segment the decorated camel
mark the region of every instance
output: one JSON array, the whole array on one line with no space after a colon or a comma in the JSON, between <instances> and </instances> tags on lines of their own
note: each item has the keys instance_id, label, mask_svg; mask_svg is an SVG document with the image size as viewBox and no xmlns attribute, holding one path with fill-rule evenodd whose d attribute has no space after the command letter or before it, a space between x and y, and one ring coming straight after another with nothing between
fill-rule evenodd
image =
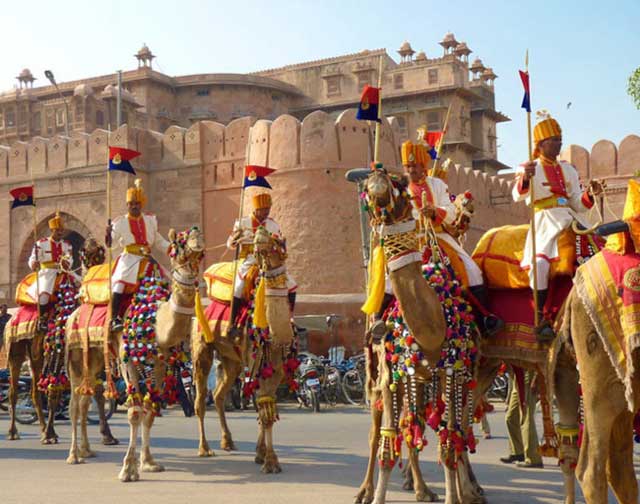
<instances>
[{"instance_id":1,"label":"decorated camel","mask_svg":"<svg viewBox=\"0 0 640 504\"><path fill-rule=\"evenodd\" d=\"M51 444L59 442L54 427L54 421L62 390L69 384L64 369L64 324L76 306L77 287L75 275L61 266L55 282L57 291L52 295L46 311L42 312L30 292L37 283L37 272L30 273L21 281L16 290L16 303L20 306L17 312L5 326L5 340L8 347L8 365L10 372L10 423L8 439L13 440L19 439L15 416L15 410L17 398L17 388L21 367L25 360L29 361L32 378L32 400L42 432L41 440L43 444ZM41 395L42 391L47 395L48 417L46 423L42 412ZM60 263L70 264L70 257L61 256Z\"/></svg>"},{"instance_id":2,"label":"decorated camel","mask_svg":"<svg viewBox=\"0 0 640 504\"><path fill-rule=\"evenodd\" d=\"M159 472L164 470L163 466L155 461L150 450L151 427L160 410L162 399L173 400L176 367L184 356L182 344L189 339L193 315L202 312L197 291L200 262L204 254L204 242L202 233L196 226L177 235L172 229L169 234L171 269L171 295L157 263L149 260L140 279L140 284L125 315L123 332L117 337L125 371L124 375L128 390L127 413L130 429L129 444L119 476L122 482L139 480L139 472ZM141 456L139 461L137 454L137 435L141 428ZM108 392L112 390L113 384L107 381Z\"/></svg>"},{"instance_id":3,"label":"decorated camel","mask_svg":"<svg viewBox=\"0 0 640 504\"><path fill-rule=\"evenodd\" d=\"M374 252L370 273L368 309L371 314L379 310L384 291L384 272L386 266L397 302L388 309L385 318L388 332L381 342L372 341L368 353L370 382L368 386L372 405L372 425L370 433L370 458L367 474L355 502L384 502L391 470L401 455L403 444L407 449L413 486L418 501L434 501L436 496L425 486L417 460L418 454L427 443L423 433L427 425L437 432L439 440L439 457L445 469L446 502L482 502L483 498L471 470L466 451L473 451L475 442L470 424L473 410L474 365L476 350L470 305L463 300L461 287L450 275L446 264L438 257L433 257L423 266L410 200L404 180L395 178L382 169L375 169L367 178L364 199L381 244ZM380 468L377 489L372 488L376 454Z\"/></svg>"},{"instance_id":4,"label":"decorated camel","mask_svg":"<svg viewBox=\"0 0 640 504\"><path fill-rule=\"evenodd\" d=\"M109 426L104 416L104 406L105 402L103 382L100 378L105 370L105 349L107 358L114 360L117 353L113 341L105 347L105 334L109 333L105 327L108 299L108 265L104 264L106 249L91 237L85 243L81 252L82 261L86 270L80 290L79 296L82 304L70 315L66 327L66 366L71 388L71 398L69 406L71 425L71 446L67 462L71 464L80 463L86 458L96 456L90 446L87 433L87 415L92 395L96 398L100 414L100 429L104 445L114 445L120 443L111 433ZM78 447L78 421L80 421L82 439Z\"/></svg>"},{"instance_id":5,"label":"decorated camel","mask_svg":"<svg viewBox=\"0 0 640 504\"><path fill-rule=\"evenodd\" d=\"M224 406L224 398L245 366L250 370L245 380L245 394L251 395L255 390L258 412L259 432L257 441L255 462L262 465L262 473L279 473L281 469L273 442L273 425L278 419L275 394L278 386L282 381L286 370L291 368L293 359L287 359L293 340L289 303L287 299L286 252L285 242L272 235L263 227L259 227L255 233L253 244L259 267L259 277L253 300L243 318L246 329L238 341L229 341L225 336L228 325L230 293L219 293L206 310L210 334L200 326L194 329L192 336L192 349L197 393L196 400L196 410L199 420L200 443L199 456L213 456L206 437L204 424L207 377L213 361L213 352L217 350L224 371L222 379L217 382L214 398L222 429L221 447L226 450L236 449L227 423Z\"/></svg>"},{"instance_id":6,"label":"decorated camel","mask_svg":"<svg viewBox=\"0 0 640 504\"><path fill-rule=\"evenodd\" d=\"M568 300L561 333L551 362L559 413L558 433L560 440L559 454L565 478L566 503L574 503L575 472L588 504L606 504L610 485L620 503L629 504L638 502L638 491L633 458L633 440L640 441L640 423L637 414L640 409L640 387L639 366L640 331L637 314L640 310L640 183L630 179L623 216L627 229L608 237L606 248L578 269Z\"/></svg>"}]
</instances>

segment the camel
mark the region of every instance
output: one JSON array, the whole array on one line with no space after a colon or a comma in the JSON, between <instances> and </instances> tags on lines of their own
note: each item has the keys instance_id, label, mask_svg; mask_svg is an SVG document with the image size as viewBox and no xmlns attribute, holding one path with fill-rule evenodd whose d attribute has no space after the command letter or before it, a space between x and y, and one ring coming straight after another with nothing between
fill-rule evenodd
<instances>
[{"instance_id":1,"label":"camel","mask_svg":"<svg viewBox=\"0 0 640 504\"><path fill-rule=\"evenodd\" d=\"M154 326L155 332L155 342L149 342L150 351L147 356L154 355L151 370L130 346L126 335L129 324L135 323L132 319L132 305L127 311L124 330L118 336L121 355L129 357L123 365L129 394L127 402L127 414L130 427L129 445L118 477L122 482L139 481L139 472L164 472L164 467L155 461L150 450L151 429L160 407L160 390L163 382L169 383L166 376L167 369L175 360L181 344L187 341L191 332L192 318L197 308L197 289L200 263L204 254L204 241L203 234L196 226L177 235L173 229L169 232L171 269L171 296L167 301L158 300ZM139 462L137 455L137 435L141 428L141 456ZM141 397L141 383L146 386L147 392L145 397ZM157 264L149 262L149 267L157 273ZM142 297L149 297L148 291Z\"/></svg>"},{"instance_id":2,"label":"camel","mask_svg":"<svg viewBox=\"0 0 640 504\"><path fill-rule=\"evenodd\" d=\"M103 445L116 445L120 442L112 434L104 413L105 406L104 387L98 378L104 370L104 327L88 327L94 312L100 310L106 315L106 299L104 304L96 306L86 303L77 308L69 318L66 325L66 338L67 342L65 360L71 388L71 396L69 408L72 431L71 446L67 462L71 464L82 463L85 458L94 457L95 453L90 448L87 432L87 415L92 395L96 400L100 417L100 430ZM102 265L105 257L105 249L95 239L90 238L85 243L81 252L81 256L86 275L92 267ZM88 315L83 334L78 329L80 315L82 310L87 310ZM82 441L79 449L77 430L80 418ZM85 296L81 288L81 297Z\"/></svg>"},{"instance_id":3,"label":"camel","mask_svg":"<svg viewBox=\"0 0 640 504\"><path fill-rule=\"evenodd\" d=\"M468 403L460 408L453 396L464 391L469 402L472 394L462 373L453 380L453 374L439 371L434 376L432 371L440 359L447 328L438 294L425 280L422 274L421 261L409 199L403 182L391 178L383 169L375 169L366 181L367 205L383 242L393 291L402 309L403 324L409 331L413 341L406 343L408 351L421 350L424 360L414 367L414 374L409 376L406 383L402 380L393 383L389 356L384 344L373 342L368 352L369 389L372 405L372 425L370 433L370 458L366 476L355 501L384 503L389 478L396 459L396 436L408 417L399 420L398 411L403 400L408 401L415 414L420 415L424 409L423 394L407 393L432 384L432 401L445 401L449 415L441 432L443 436L454 431L454 419L465 433L470 421ZM444 462L446 486L445 501L451 504L458 501L465 503L485 502L481 490L477 484L465 452L458 452L450 438L440 449L440 459ZM409 451L409 464L412 482L405 482L405 488L414 487L417 501L432 501L437 498L424 483L418 463L418 454L412 447ZM379 458L380 470L377 487L373 490L373 476L376 452ZM410 441L405 433L405 442Z\"/></svg>"},{"instance_id":4,"label":"camel","mask_svg":"<svg viewBox=\"0 0 640 504\"><path fill-rule=\"evenodd\" d=\"M195 328L192 337L192 351L197 394L195 407L199 422L200 438L198 456L211 456L215 453L210 448L205 434L204 421L206 409L207 377L212 365L214 349L219 354L224 372L222 380L217 382L214 398L222 429L221 446L223 450L234 450L235 446L226 421L224 399L245 365L251 370L251 383L257 383L256 398L258 412L259 430L255 461L264 473L278 473L282 471L273 444L273 426L278 417L275 395L284 375L284 357L293 342L293 333L290 321L290 310L287 298L285 259L286 251L284 242L268 233L265 229L259 227L254 238L254 252L258 259L262 278L266 285L265 300L268 335L262 330L252 328L253 347L249 349L249 336L246 330L239 342L229 342L224 335L226 323L214 326L213 343L206 342L200 328Z\"/></svg>"},{"instance_id":5,"label":"camel","mask_svg":"<svg viewBox=\"0 0 640 504\"><path fill-rule=\"evenodd\" d=\"M593 305L586 296L580 274L582 268L602 266L586 264L578 271L576 282L567 300L565 315L552 366L559 417L558 432L560 439L559 455L565 481L566 504L574 504L576 475L588 504L604 504L608 502L608 486L610 485L618 501L623 504L638 503L638 490L633 459L633 447L634 417L640 405L640 378L637 374L640 364L636 339L627 339L626 372L614 364L614 354L606 332L622 332L620 324L624 324L624 314L618 317L617 306L607 306L604 310L617 312L609 331L605 330ZM615 304L622 291L614 284L611 289L610 299ZM604 278L587 269L583 276ZM580 386L582 390L583 411L581 412L579 390ZM579 443L581 416L584 429ZM637 272L636 267L627 269L627 274ZM623 283L628 286L626 274Z\"/></svg>"},{"instance_id":6,"label":"camel","mask_svg":"<svg viewBox=\"0 0 640 504\"><path fill-rule=\"evenodd\" d=\"M55 343L51 344L50 354L45 351L47 335L39 330L37 321L39 316L37 305L25 302L5 326L5 340L8 347L8 365L10 372L10 426L8 434L8 440L16 440L20 439L15 420L15 410L17 398L17 388L21 368L25 360L29 361L32 383L31 397L40 424L42 444L55 444L59 441L54 426L54 421L64 382L56 381L63 379L63 348L56 350ZM62 289L68 289L72 300L76 288L74 274L66 271L60 275L58 296L64 296ZM41 401L41 389L46 387L48 417L45 423ZM52 310L50 314L55 323L62 323L63 319L53 319L57 315ZM17 297L21 297L24 281L17 288ZM45 380L44 374L47 374L46 383L40 383L40 379ZM48 380L55 376L55 385Z\"/></svg>"}]
</instances>

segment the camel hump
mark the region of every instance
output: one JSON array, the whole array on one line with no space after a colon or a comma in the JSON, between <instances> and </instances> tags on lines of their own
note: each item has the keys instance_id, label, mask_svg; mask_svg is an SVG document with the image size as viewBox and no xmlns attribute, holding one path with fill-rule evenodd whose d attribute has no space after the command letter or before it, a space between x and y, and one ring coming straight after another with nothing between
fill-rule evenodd
<instances>
[{"instance_id":1,"label":"camel hump","mask_svg":"<svg viewBox=\"0 0 640 504\"><path fill-rule=\"evenodd\" d=\"M498 289L516 289L529 287L529 280L527 271L520 266L523 256L529 224L509 225L490 229L481 237L473 252L472 257L482 271L489 288ZM559 236L558 243L560 260L552 262L550 274L550 278L562 275L573 276L575 257L575 236L570 229L565 231Z\"/></svg>"}]
</instances>

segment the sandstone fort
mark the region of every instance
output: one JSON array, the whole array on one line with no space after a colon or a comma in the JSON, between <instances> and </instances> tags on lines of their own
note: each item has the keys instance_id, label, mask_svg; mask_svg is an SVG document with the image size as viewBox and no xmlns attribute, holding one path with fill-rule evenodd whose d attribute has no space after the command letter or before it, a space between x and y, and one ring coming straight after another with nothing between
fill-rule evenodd
<instances>
[{"instance_id":1,"label":"sandstone fort","mask_svg":"<svg viewBox=\"0 0 640 504\"><path fill-rule=\"evenodd\" d=\"M248 164L266 165L278 170L270 178L274 200L273 215L287 236L289 253L288 268L299 284L298 313L335 313L343 315L339 335L350 350L358 348L361 319L358 309L364 294L364 277L356 187L345 180L345 171L368 166L372 159L374 130L354 117L363 84L378 82L378 63L383 61L384 116L380 158L386 167L400 169L399 147L423 123L431 130L441 130L448 107L452 109L443 156L454 160L447 179L452 193L471 190L476 201L476 213L466 245L469 249L488 228L527 221L527 207L511 202L511 175L497 173L506 166L497 159L497 124L511 120L495 108L496 74L478 58L470 58L471 49L448 32L441 42L443 53L437 56L415 53L407 41L399 48L399 62L383 48L246 74L164 75L153 68L154 55L146 45L136 53L137 68L122 73L122 125L116 121L117 75L111 74L58 84L63 99L53 86L34 86L35 78L27 68L18 74L16 88L0 94L0 206L0 228L5 231L0 239L0 299L12 304L14 288L27 271L27 259L33 245L33 221L30 209L10 210L9 189L35 182L38 234L46 235L47 221L58 209L65 217L70 239L77 249L89 235L102 240L107 219L106 172L109 145L139 150L142 154L134 163L149 196L148 210L157 214L162 234L170 228L183 229L195 224L203 226L208 250L205 264L232 257L223 246L237 214L244 166ZM607 179L608 221L620 214L628 179L640 166L640 136L630 135L618 145L600 139L590 150L569 144L562 156L574 164L584 179L592 177ZM113 176L113 216L126 213L124 192L134 179L119 172Z\"/></svg>"}]
</instances>

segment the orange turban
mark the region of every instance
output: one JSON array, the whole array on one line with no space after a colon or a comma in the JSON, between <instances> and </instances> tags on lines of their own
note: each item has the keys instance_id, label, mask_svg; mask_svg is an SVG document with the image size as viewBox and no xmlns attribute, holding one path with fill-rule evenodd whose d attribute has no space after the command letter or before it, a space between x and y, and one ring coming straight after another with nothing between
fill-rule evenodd
<instances>
[{"instance_id":1,"label":"orange turban","mask_svg":"<svg viewBox=\"0 0 640 504\"><path fill-rule=\"evenodd\" d=\"M143 207L146 203L147 199L143 188L141 179L136 179L134 183L134 187L130 187L127 191L126 196L126 202L139 202Z\"/></svg>"},{"instance_id":2,"label":"orange turban","mask_svg":"<svg viewBox=\"0 0 640 504\"><path fill-rule=\"evenodd\" d=\"M63 221L59 211L57 211L55 217L51 218L48 222L48 226L50 230L55 230L64 228L63 227Z\"/></svg>"},{"instance_id":3,"label":"orange turban","mask_svg":"<svg viewBox=\"0 0 640 504\"><path fill-rule=\"evenodd\" d=\"M430 157L424 145L415 144L408 140L402 144L401 151L402 163L404 167L414 163L419 166L422 166L425 170L429 162Z\"/></svg>"},{"instance_id":4,"label":"orange turban","mask_svg":"<svg viewBox=\"0 0 640 504\"><path fill-rule=\"evenodd\" d=\"M539 121L536 125L533 131L535 148L533 155L534 159L538 158L540 153L538 147L539 143L544 140L553 137L562 137L562 131L558 122L553 118L550 115L547 111L538 111L537 114Z\"/></svg>"},{"instance_id":5,"label":"orange turban","mask_svg":"<svg viewBox=\"0 0 640 504\"><path fill-rule=\"evenodd\" d=\"M272 199L270 193L262 193L254 196L252 201L254 209L256 210L268 208L271 208L272 204Z\"/></svg>"}]
</instances>

